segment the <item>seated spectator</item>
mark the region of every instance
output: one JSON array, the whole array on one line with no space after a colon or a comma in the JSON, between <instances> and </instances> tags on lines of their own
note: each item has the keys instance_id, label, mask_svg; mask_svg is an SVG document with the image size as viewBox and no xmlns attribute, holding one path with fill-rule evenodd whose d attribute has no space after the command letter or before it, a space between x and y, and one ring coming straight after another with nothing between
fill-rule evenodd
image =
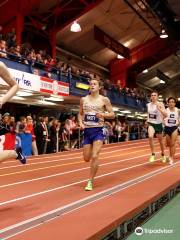
<instances>
[{"instance_id":1,"label":"seated spectator","mask_svg":"<svg viewBox=\"0 0 180 240\"><path fill-rule=\"evenodd\" d=\"M6 47L7 49L6 45L6 41L2 40L0 40L0 57L7 58L7 54Z\"/></svg>"},{"instance_id":2,"label":"seated spectator","mask_svg":"<svg viewBox=\"0 0 180 240\"><path fill-rule=\"evenodd\" d=\"M41 75L39 73L39 69L33 69L33 74L36 75Z\"/></svg>"},{"instance_id":3,"label":"seated spectator","mask_svg":"<svg viewBox=\"0 0 180 240\"><path fill-rule=\"evenodd\" d=\"M21 46L19 45L15 45L15 46L10 48L9 50L9 54L10 53L13 55L9 55L9 58L16 61L21 61Z\"/></svg>"},{"instance_id":4,"label":"seated spectator","mask_svg":"<svg viewBox=\"0 0 180 240\"><path fill-rule=\"evenodd\" d=\"M7 33L6 40L8 48L14 47L16 44L16 32L15 28L12 28L11 32Z\"/></svg>"}]
</instances>

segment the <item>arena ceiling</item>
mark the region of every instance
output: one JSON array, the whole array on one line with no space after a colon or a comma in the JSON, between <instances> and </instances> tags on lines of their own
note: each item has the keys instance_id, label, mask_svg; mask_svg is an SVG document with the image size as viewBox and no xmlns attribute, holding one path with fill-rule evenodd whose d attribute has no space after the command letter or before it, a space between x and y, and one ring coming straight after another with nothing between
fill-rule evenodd
<instances>
[{"instance_id":1,"label":"arena ceiling","mask_svg":"<svg viewBox=\"0 0 180 240\"><path fill-rule=\"evenodd\" d=\"M111 60L117 57L118 54L107 48L94 39L93 29L95 24L96 25L114 39L130 49L136 48L140 51L143 43L154 38L159 36L161 32L161 27L158 14L161 13L161 4L165 3L172 12L176 26L172 25L170 20L162 17L165 25L170 33L172 28L179 27L180 13L180 4L179 0L159 0L155 1L151 0L53 0L49 1L39 0L2 0L0 3L0 24L5 27L15 16L17 12L25 14L25 26L33 26L41 32L48 36L52 29L57 32L56 42L58 46L82 58L95 63L106 68ZM156 64L152 64L147 74L140 74L137 80L138 84L151 89L155 87L160 90L169 89L170 85L173 91L179 89L179 84L178 80L180 75L179 50L178 51L179 40L176 39L177 51L173 52L166 58L158 62L156 58ZM81 26L82 31L77 33L70 32L71 23L77 19ZM160 78L156 78L158 70L165 75L161 75L166 83L163 87L160 83ZM159 8L153 9L153 2L156 2ZM152 9L146 4L151 3ZM5 12L7 14L1 14Z\"/></svg>"}]
</instances>

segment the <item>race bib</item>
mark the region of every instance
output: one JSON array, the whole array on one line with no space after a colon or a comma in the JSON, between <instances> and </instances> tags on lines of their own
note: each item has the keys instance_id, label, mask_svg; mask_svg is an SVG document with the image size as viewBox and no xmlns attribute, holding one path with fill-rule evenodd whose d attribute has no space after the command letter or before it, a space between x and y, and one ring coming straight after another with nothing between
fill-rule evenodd
<instances>
[{"instance_id":1,"label":"race bib","mask_svg":"<svg viewBox=\"0 0 180 240\"><path fill-rule=\"evenodd\" d=\"M97 123L98 121L98 119L95 114L85 114L84 121L86 122Z\"/></svg>"},{"instance_id":2,"label":"race bib","mask_svg":"<svg viewBox=\"0 0 180 240\"><path fill-rule=\"evenodd\" d=\"M168 123L171 124L176 124L176 120L174 119L168 119Z\"/></svg>"},{"instance_id":3,"label":"race bib","mask_svg":"<svg viewBox=\"0 0 180 240\"><path fill-rule=\"evenodd\" d=\"M158 118L157 117L157 115L155 114L149 114L149 118L154 119Z\"/></svg>"}]
</instances>

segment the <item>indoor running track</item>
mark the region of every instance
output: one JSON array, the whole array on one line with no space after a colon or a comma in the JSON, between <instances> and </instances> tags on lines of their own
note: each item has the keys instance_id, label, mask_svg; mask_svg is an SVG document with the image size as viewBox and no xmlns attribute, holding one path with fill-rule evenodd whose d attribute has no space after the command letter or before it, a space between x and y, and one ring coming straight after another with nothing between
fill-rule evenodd
<instances>
[{"instance_id":1,"label":"indoor running track","mask_svg":"<svg viewBox=\"0 0 180 240\"><path fill-rule=\"evenodd\" d=\"M82 150L77 150L52 154L29 158L26 165L20 165L17 160L11 160L0 165L0 214L1 218L0 225L0 239L25 240L51 240L53 235L53 240L66 239L84 240L85 239L99 239L118 223L116 221L122 221L124 217L129 218L143 207L144 204L161 194L170 186L179 184L180 156L180 147L178 146L174 165L164 164L159 161L160 152L158 143L156 142L157 161L151 164L147 161L150 153L148 140L138 140L127 142L105 145L100 155L100 167L95 182L93 191L89 192L83 191L89 175L89 163L84 162L82 156ZM117 203L120 205L118 211L116 207Z\"/></svg>"}]
</instances>

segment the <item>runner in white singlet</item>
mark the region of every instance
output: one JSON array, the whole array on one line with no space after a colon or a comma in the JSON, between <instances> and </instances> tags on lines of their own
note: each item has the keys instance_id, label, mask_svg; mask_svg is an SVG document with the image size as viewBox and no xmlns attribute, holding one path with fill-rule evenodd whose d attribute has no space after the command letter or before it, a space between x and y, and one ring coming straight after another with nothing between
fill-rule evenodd
<instances>
[{"instance_id":1,"label":"runner in white singlet","mask_svg":"<svg viewBox=\"0 0 180 240\"><path fill-rule=\"evenodd\" d=\"M175 146L178 134L178 127L180 114L180 110L179 109L175 107L176 103L176 99L172 97L169 97L167 101L168 105L168 106L167 110L166 108L167 116L164 120L165 120L165 127L166 141L167 145L169 148L169 163L172 164L173 164L175 152Z\"/></svg>"},{"instance_id":2,"label":"runner in white singlet","mask_svg":"<svg viewBox=\"0 0 180 240\"><path fill-rule=\"evenodd\" d=\"M162 126L163 121L163 117L166 117L167 114L166 113L165 108L163 103L159 102L158 101L158 93L155 91L154 90L151 94L151 102L147 104L148 118L147 120L148 124L148 128L149 142L151 151L151 155L149 158L149 160L151 163L155 161L155 157L154 140L154 135L156 134L157 137L160 145L161 151L161 161L165 163L166 161L166 157L164 153L163 134L162 136L163 128L163 124Z\"/></svg>"}]
</instances>

